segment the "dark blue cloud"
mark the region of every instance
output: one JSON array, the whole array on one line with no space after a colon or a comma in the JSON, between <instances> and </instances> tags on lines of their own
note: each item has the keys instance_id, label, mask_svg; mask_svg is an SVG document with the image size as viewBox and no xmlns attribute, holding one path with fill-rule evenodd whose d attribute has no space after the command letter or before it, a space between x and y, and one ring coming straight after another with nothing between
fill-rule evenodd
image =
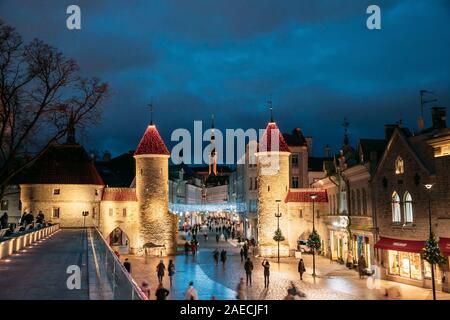
<instances>
[{"instance_id":1,"label":"dark blue cloud","mask_svg":"<svg viewBox=\"0 0 450 320\"><path fill-rule=\"evenodd\" d=\"M367 16L365 10L372 1L323 1L227 0L204 1L196 0L119 1L77 1L82 11L82 31L69 31L65 28L66 8L72 1L46 1L2 0L0 4L1 18L15 27L28 40L36 36L58 47L67 55L76 59L86 75L96 75L111 83L113 95L106 105L102 123L89 131L83 142L92 148L108 149L117 154L135 147L149 119L147 104L152 97L155 104L155 116L161 133L169 144L171 131L179 127L192 128L194 120L205 120L208 126L211 112L215 114L217 128L263 128L269 117L264 101L273 93L276 120L284 131L301 126L305 134L314 137L315 154L319 154L327 142L337 149L343 140L341 124L344 117L349 118L352 143L363 137L383 137L383 124L400 120L410 127L415 127L419 109L419 89L435 91L442 106L450 106L450 32L448 26L450 11L449 1L401 0L377 1L382 10L382 30L370 31L365 26Z\"/></svg>"}]
</instances>

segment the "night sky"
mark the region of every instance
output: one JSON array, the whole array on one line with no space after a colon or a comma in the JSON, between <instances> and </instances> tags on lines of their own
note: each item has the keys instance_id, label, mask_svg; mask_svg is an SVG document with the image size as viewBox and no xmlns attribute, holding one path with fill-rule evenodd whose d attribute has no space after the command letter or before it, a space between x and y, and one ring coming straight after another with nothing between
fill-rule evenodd
<instances>
[{"instance_id":1,"label":"night sky","mask_svg":"<svg viewBox=\"0 0 450 320\"><path fill-rule=\"evenodd\" d=\"M105 105L105 112L101 123L79 139L88 149L109 150L115 155L135 149L150 119L147 104L152 97L155 108L154 117L161 134L170 147L170 133L177 128L193 128L193 120L204 120L209 126L211 114L215 114L216 128L264 128L269 118L266 101L272 93L275 119L282 131L290 131L295 127L301 127L305 135L314 137L314 154L321 157L324 144L329 143L336 152L342 143L344 117L348 117L351 143L355 145L359 138L383 138L383 124L400 120L411 129L417 129L416 120L420 110L419 89L427 89L435 92L441 106L450 107L450 0L426 0L351 1L343 0L170 0L148 1L46 1L0 0L0 18L17 29L27 41L36 37L58 48L67 56L77 60L86 76L96 75L111 84L112 95ZM382 12L382 29L371 31L366 28L366 7L371 4L380 5ZM71 3L81 6L82 30L69 31L66 27L66 9ZM430 121L427 111L426 124Z\"/></svg>"}]
</instances>

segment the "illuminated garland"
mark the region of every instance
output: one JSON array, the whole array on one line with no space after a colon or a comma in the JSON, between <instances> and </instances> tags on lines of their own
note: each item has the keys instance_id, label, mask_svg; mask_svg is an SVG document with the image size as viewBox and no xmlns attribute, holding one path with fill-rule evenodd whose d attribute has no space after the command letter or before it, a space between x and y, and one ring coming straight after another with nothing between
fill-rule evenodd
<instances>
[{"instance_id":1,"label":"illuminated garland","mask_svg":"<svg viewBox=\"0 0 450 320\"><path fill-rule=\"evenodd\" d=\"M246 211L246 203L235 203L213 204L179 204L169 203L169 211L176 214L182 214L188 212L198 212L202 213L219 212L234 212L238 213Z\"/></svg>"}]
</instances>

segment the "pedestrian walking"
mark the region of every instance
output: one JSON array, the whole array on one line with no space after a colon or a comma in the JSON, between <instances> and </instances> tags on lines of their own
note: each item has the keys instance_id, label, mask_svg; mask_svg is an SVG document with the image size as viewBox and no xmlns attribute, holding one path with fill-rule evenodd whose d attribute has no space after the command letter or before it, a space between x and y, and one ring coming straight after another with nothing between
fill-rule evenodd
<instances>
[{"instance_id":1,"label":"pedestrian walking","mask_svg":"<svg viewBox=\"0 0 450 320\"><path fill-rule=\"evenodd\" d=\"M300 275L300 280L303 280L303 273L306 272L305 264L304 263L303 259L300 259L298 265L298 271Z\"/></svg>"},{"instance_id":2,"label":"pedestrian walking","mask_svg":"<svg viewBox=\"0 0 450 320\"><path fill-rule=\"evenodd\" d=\"M163 262L163 260L160 260L159 264L158 264L156 269L157 273L157 275L159 283L162 283L165 272L165 266Z\"/></svg>"},{"instance_id":3,"label":"pedestrian walking","mask_svg":"<svg viewBox=\"0 0 450 320\"><path fill-rule=\"evenodd\" d=\"M365 274L367 265L366 264L365 257L362 255L361 255L358 260L358 268L360 279L362 279Z\"/></svg>"},{"instance_id":4,"label":"pedestrian walking","mask_svg":"<svg viewBox=\"0 0 450 320\"><path fill-rule=\"evenodd\" d=\"M267 288L268 288L269 284L270 270L270 264L266 258L264 261L263 259L262 265L264 269L264 287Z\"/></svg>"},{"instance_id":5,"label":"pedestrian walking","mask_svg":"<svg viewBox=\"0 0 450 320\"><path fill-rule=\"evenodd\" d=\"M237 294L236 299L239 300L246 300L246 291L244 283L244 281L243 277L241 277L236 289Z\"/></svg>"},{"instance_id":6,"label":"pedestrian walking","mask_svg":"<svg viewBox=\"0 0 450 320\"><path fill-rule=\"evenodd\" d=\"M188 241L186 241L184 245L185 253L186 257L188 254L190 249L190 245Z\"/></svg>"},{"instance_id":7,"label":"pedestrian walking","mask_svg":"<svg viewBox=\"0 0 450 320\"><path fill-rule=\"evenodd\" d=\"M206 231L204 233L204 239L206 243L208 239L208 235Z\"/></svg>"},{"instance_id":8,"label":"pedestrian walking","mask_svg":"<svg viewBox=\"0 0 450 320\"><path fill-rule=\"evenodd\" d=\"M185 300L198 300L198 295L196 290L193 285L193 282L191 281L185 293Z\"/></svg>"},{"instance_id":9,"label":"pedestrian walking","mask_svg":"<svg viewBox=\"0 0 450 320\"><path fill-rule=\"evenodd\" d=\"M244 267L246 274L246 285L248 286L250 282L250 287L252 284L252 278L253 264L250 259L251 258L247 258L246 263L245 261Z\"/></svg>"},{"instance_id":10,"label":"pedestrian walking","mask_svg":"<svg viewBox=\"0 0 450 320\"><path fill-rule=\"evenodd\" d=\"M219 252L217 248L213 251L213 257L216 265L218 265L219 259Z\"/></svg>"},{"instance_id":11,"label":"pedestrian walking","mask_svg":"<svg viewBox=\"0 0 450 320\"><path fill-rule=\"evenodd\" d=\"M123 264L124 267L128 272L129 273L131 274L131 263L130 263L128 258L126 258L124 263Z\"/></svg>"},{"instance_id":12,"label":"pedestrian walking","mask_svg":"<svg viewBox=\"0 0 450 320\"><path fill-rule=\"evenodd\" d=\"M175 266L173 262L173 260L169 260L168 271L168 273L170 281L170 285L172 288L173 284L173 277L175 273Z\"/></svg>"},{"instance_id":13,"label":"pedestrian walking","mask_svg":"<svg viewBox=\"0 0 450 320\"><path fill-rule=\"evenodd\" d=\"M241 262L245 261L244 260L244 249L242 248L241 247L240 252Z\"/></svg>"},{"instance_id":14,"label":"pedestrian walking","mask_svg":"<svg viewBox=\"0 0 450 320\"><path fill-rule=\"evenodd\" d=\"M226 250L222 249L222 250L220 254L220 259L223 265L223 267L225 267L225 263L227 258L227 254Z\"/></svg>"},{"instance_id":15,"label":"pedestrian walking","mask_svg":"<svg viewBox=\"0 0 450 320\"><path fill-rule=\"evenodd\" d=\"M170 292L168 290L164 288L162 283L159 283L158 287L155 294L156 298L156 300L166 300L166 299Z\"/></svg>"},{"instance_id":16,"label":"pedestrian walking","mask_svg":"<svg viewBox=\"0 0 450 320\"><path fill-rule=\"evenodd\" d=\"M351 251L349 251L347 257L346 265L348 269L352 269L353 267L353 261L354 259Z\"/></svg>"},{"instance_id":17,"label":"pedestrian walking","mask_svg":"<svg viewBox=\"0 0 450 320\"><path fill-rule=\"evenodd\" d=\"M8 216L7 212L4 212L4 213L0 219L0 229L4 229L8 227Z\"/></svg>"},{"instance_id":18,"label":"pedestrian walking","mask_svg":"<svg viewBox=\"0 0 450 320\"><path fill-rule=\"evenodd\" d=\"M219 243L220 236L217 232L216 237L216 243Z\"/></svg>"},{"instance_id":19,"label":"pedestrian walking","mask_svg":"<svg viewBox=\"0 0 450 320\"><path fill-rule=\"evenodd\" d=\"M148 299L150 299L151 295L151 294L150 288L148 283L149 282L143 281L140 289L141 289L144 294L145 294Z\"/></svg>"},{"instance_id":20,"label":"pedestrian walking","mask_svg":"<svg viewBox=\"0 0 450 320\"><path fill-rule=\"evenodd\" d=\"M195 257L195 256L197 249L197 244L193 239L191 242L191 248L192 254L194 259Z\"/></svg>"}]
</instances>

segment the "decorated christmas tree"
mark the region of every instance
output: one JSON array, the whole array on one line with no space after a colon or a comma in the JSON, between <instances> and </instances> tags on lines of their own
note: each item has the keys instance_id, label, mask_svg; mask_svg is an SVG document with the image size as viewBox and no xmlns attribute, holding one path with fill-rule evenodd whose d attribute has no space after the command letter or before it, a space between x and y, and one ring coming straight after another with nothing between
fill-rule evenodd
<instances>
[{"instance_id":1,"label":"decorated christmas tree","mask_svg":"<svg viewBox=\"0 0 450 320\"><path fill-rule=\"evenodd\" d=\"M314 230L309 236L307 243L308 247L315 250L319 250L321 247L321 240L319 234Z\"/></svg>"},{"instance_id":2,"label":"decorated christmas tree","mask_svg":"<svg viewBox=\"0 0 450 320\"><path fill-rule=\"evenodd\" d=\"M424 260L425 260L431 264L437 264L437 265L441 264L445 262L445 258L444 257L441 253L438 243L435 238L433 234L432 234L430 238L426 241L425 246L423 250L423 256Z\"/></svg>"},{"instance_id":3,"label":"decorated christmas tree","mask_svg":"<svg viewBox=\"0 0 450 320\"><path fill-rule=\"evenodd\" d=\"M275 241L280 242L284 241L285 239L285 238L282 234L281 230L278 228L275 232L275 234L273 238Z\"/></svg>"}]
</instances>

